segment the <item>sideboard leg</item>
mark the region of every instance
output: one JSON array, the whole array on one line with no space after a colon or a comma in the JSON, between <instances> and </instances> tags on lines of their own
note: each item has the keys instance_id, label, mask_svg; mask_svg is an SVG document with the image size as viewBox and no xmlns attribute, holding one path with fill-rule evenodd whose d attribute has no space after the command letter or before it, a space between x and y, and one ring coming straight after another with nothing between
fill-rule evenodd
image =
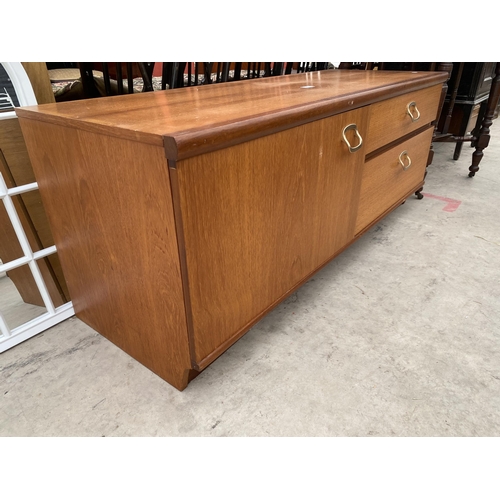
<instances>
[{"instance_id":1,"label":"sideboard leg","mask_svg":"<svg viewBox=\"0 0 500 500\"><path fill-rule=\"evenodd\" d=\"M437 128L438 128L439 120L440 115L441 115L448 89L448 82L451 76L453 68L453 63L449 62L440 62L437 67L437 71L443 71L448 73L448 77L444 83L443 83L440 100L435 122L433 136L433 142L436 137L438 133ZM427 169L432 162L434 154L433 146L431 142L428 158L424 180L427 173ZM420 200L424 198L422 193L423 187L415 192L416 197ZM453 103L450 103L450 110L449 108L450 120L453 107Z\"/></svg>"},{"instance_id":2,"label":"sideboard leg","mask_svg":"<svg viewBox=\"0 0 500 500\"><path fill-rule=\"evenodd\" d=\"M168 377L161 377L166 381L175 388L180 391L183 391L193 379L197 377L201 372L196 370L187 368L188 369L183 369L175 373L171 373Z\"/></svg>"},{"instance_id":3,"label":"sideboard leg","mask_svg":"<svg viewBox=\"0 0 500 500\"><path fill-rule=\"evenodd\" d=\"M469 177L474 177L475 173L479 170L479 164L484 155L483 150L487 148L490 140L490 126L492 125L494 113L499 101L500 93L500 63L496 63L495 78L493 79L489 95L487 107L475 145L476 149L472 156L472 164L469 168Z\"/></svg>"},{"instance_id":4,"label":"sideboard leg","mask_svg":"<svg viewBox=\"0 0 500 500\"><path fill-rule=\"evenodd\" d=\"M427 164L426 169L424 175L424 182L427 175L428 170L427 172L428 166L432 164L434 154L433 145L431 144L428 156ZM422 193L423 189L423 185L422 187L418 189L415 193L416 197L420 200L424 197Z\"/></svg>"}]
</instances>

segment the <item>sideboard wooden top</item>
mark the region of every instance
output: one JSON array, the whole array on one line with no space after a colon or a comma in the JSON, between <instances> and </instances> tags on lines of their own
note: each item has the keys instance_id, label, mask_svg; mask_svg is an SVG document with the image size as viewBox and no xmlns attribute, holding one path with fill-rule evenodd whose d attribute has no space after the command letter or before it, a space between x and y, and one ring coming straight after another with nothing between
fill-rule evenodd
<instances>
[{"instance_id":1,"label":"sideboard wooden top","mask_svg":"<svg viewBox=\"0 0 500 500\"><path fill-rule=\"evenodd\" d=\"M343 70L323 71L161 91L16 108L18 117L34 119L166 147L166 157L171 160L178 160L245 141L339 113L411 91L442 83L448 78L446 72L410 72Z\"/></svg>"}]
</instances>

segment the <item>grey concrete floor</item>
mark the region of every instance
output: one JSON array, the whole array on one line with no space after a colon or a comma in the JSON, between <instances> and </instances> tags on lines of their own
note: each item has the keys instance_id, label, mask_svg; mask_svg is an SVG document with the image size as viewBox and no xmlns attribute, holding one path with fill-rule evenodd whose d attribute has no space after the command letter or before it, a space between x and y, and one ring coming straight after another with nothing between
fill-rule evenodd
<instances>
[{"instance_id":1,"label":"grey concrete floor","mask_svg":"<svg viewBox=\"0 0 500 500\"><path fill-rule=\"evenodd\" d=\"M500 436L500 221L499 212L500 174L500 124L492 126L493 138L474 179L467 178L472 149L465 144L460 161L452 161L454 144L435 144L435 160L429 169L424 192L430 195L420 201L413 197L368 232L260 322L180 393L74 317L0 355L0 436ZM459 201L451 205L438 197Z\"/></svg>"},{"instance_id":2,"label":"grey concrete floor","mask_svg":"<svg viewBox=\"0 0 500 500\"><path fill-rule=\"evenodd\" d=\"M11 330L26 323L31 320L36 318L47 312L46 308L24 302L15 285L4 272L0 277L0 310L4 316L5 321Z\"/></svg>"}]
</instances>

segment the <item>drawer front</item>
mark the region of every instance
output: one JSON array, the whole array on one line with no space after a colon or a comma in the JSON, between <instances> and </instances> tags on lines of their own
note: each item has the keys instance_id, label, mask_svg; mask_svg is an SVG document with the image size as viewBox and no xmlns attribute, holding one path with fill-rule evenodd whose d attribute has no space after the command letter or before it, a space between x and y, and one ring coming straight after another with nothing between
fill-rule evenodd
<instances>
[{"instance_id":1,"label":"drawer front","mask_svg":"<svg viewBox=\"0 0 500 500\"><path fill-rule=\"evenodd\" d=\"M355 233L357 234L394 205L419 187L424 178L433 131L432 127L424 132L392 148L386 152L369 160L364 166L360 198ZM402 154L405 150L408 154ZM411 163L408 169L410 159Z\"/></svg>"},{"instance_id":2,"label":"drawer front","mask_svg":"<svg viewBox=\"0 0 500 500\"><path fill-rule=\"evenodd\" d=\"M402 95L370 106L370 122L367 139L366 152L369 153L398 139L430 123L436 119L439 102L442 90L442 84ZM409 107L410 103L416 104Z\"/></svg>"}]
</instances>

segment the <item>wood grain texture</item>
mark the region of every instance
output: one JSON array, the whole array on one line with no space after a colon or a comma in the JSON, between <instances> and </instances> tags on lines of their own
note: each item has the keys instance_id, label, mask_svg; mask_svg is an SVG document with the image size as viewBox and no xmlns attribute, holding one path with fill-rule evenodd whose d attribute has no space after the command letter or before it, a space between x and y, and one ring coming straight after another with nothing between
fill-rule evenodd
<instances>
[{"instance_id":1,"label":"wood grain texture","mask_svg":"<svg viewBox=\"0 0 500 500\"><path fill-rule=\"evenodd\" d=\"M423 183L429 150L434 128L430 128L420 134L394 147L386 152L371 159L364 166L355 232L358 233L364 229L394 204L394 200L399 200L407 193L415 192ZM412 163L409 169L404 171L399 161L400 152L407 151Z\"/></svg>"},{"instance_id":2,"label":"wood grain texture","mask_svg":"<svg viewBox=\"0 0 500 500\"><path fill-rule=\"evenodd\" d=\"M426 95L428 86L439 90L446 73L328 71L322 72L71 103L18 110L77 314L80 318L179 389L247 331L260 318L359 236L366 228L398 205L408 194L422 186L437 105L434 89L416 127L389 131L381 120L374 127L371 121L382 115L393 115L397 98L407 104L409 96ZM354 122L365 141L360 150L351 154L342 139L343 128ZM404 173L397 157L406 148L414 164ZM383 135L378 149L368 151L372 135ZM390 99L379 107L378 100Z\"/></svg>"},{"instance_id":3,"label":"wood grain texture","mask_svg":"<svg viewBox=\"0 0 500 500\"><path fill-rule=\"evenodd\" d=\"M36 181L19 123L17 118L0 120L0 172L9 188L32 183ZM54 242L46 214L38 191L33 191L13 197L13 201L32 250L37 251L52 246ZM57 307L70 300L67 288L58 256L55 254L38 261L39 266L53 303ZM3 205L0 210L1 237L0 242L0 257L3 262L11 261L24 255ZM25 302L37 305L44 306L43 301L29 269L25 268L11 271L9 275Z\"/></svg>"},{"instance_id":4,"label":"wood grain texture","mask_svg":"<svg viewBox=\"0 0 500 500\"><path fill-rule=\"evenodd\" d=\"M129 141L39 122L21 119L21 123L40 188L77 316L179 390L187 386L191 365L189 355L182 287L168 172L163 149Z\"/></svg>"},{"instance_id":5,"label":"wood grain texture","mask_svg":"<svg viewBox=\"0 0 500 500\"><path fill-rule=\"evenodd\" d=\"M16 234L3 204L0 201L0 259L5 263L12 261L24 255ZM45 307L43 300L30 269L26 264L12 270L7 273L25 303ZM63 291L59 280L55 272L55 268L62 273L57 255L53 255L36 261L42 275L51 299L55 307L61 306L69 300ZM40 250L40 244L31 220L28 215L24 203L19 199L13 199L14 205L30 245L34 251Z\"/></svg>"},{"instance_id":6,"label":"wood grain texture","mask_svg":"<svg viewBox=\"0 0 500 500\"><path fill-rule=\"evenodd\" d=\"M38 104L42 104L55 103L55 99L46 64L45 62L23 62L21 63L27 74L32 86Z\"/></svg>"},{"instance_id":7,"label":"wood grain texture","mask_svg":"<svg viewBox=\"0 0 500 500\"><path fill-rule=\"evenodd\" d=\"M424 126L436 120L437 107L441 96L442 85L437 85L422 90L416 91L372 105L370 125L367 142L367 153L373 152L379 148ZM407 105L412 101L416 102L421 117L416 121L412 121L407 112Z\"/></svg>"},{"instance_id":8,"label":"wood grain texture","mask_svg":"<svg viewBox=\"0 0 500 500\"><path fill-rule=\"evenodd\" d=\"M351 155L342 139L342 128L351 123L356 123L362 135L366 133L368 109L361 109L308 124L219 151L181 161L177 165L187 270L192 310L195 361L201 369L211 360L211 353L246 330L254 319L329 259L353 237L364 152L363 148Z\"/></svg>"},{"instance_id":9,"label":"wood grain texture","mask_svg":"<svg viewBox=\"0 0 500 500\"><path fill-rule=\"evenodd\" d=\"M164 139L168 159L177 160L237 144L243 141L270 134L375 102L383 98L388 98L443 82L448 74L437 72L419 72L327 70L259 79L130 95L85 100L83 105L79 102L58 103L49 105L20 108L16 110L17 115L82 129L162 146Z\"/></svg>"}]
</instances>

